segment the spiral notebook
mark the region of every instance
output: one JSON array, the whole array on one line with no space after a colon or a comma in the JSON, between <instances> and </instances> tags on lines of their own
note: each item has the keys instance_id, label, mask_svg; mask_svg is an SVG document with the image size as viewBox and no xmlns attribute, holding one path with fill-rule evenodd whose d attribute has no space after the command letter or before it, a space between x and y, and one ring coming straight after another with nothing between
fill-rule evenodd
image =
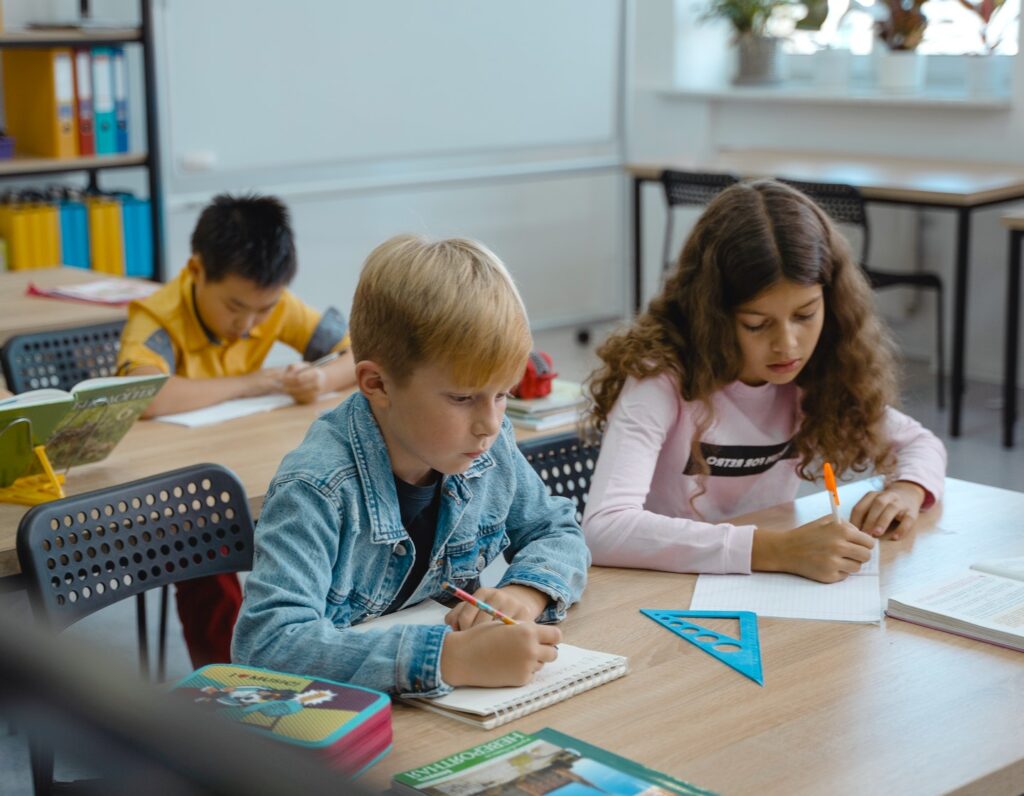
<instances>
[{"instance_id":1,"label":"spiral notebook","mask_svg":"<svg viewBox=\"0 0 1024 796\"><path fill-rule=\"evenodd\" d=\"M559 642L557 660L544 665L531 682L525 686L500 688L460 687L444 696L430 699L414 697L402 699L408 704L476 725L484 729L491 729L570 698L574 695L625 675L628 670L628 660L623 656L590 650ZM448 609L431 599L420 604L355 627L379 626L391 624L441 624Z\"/></svg>"}]
</instances>

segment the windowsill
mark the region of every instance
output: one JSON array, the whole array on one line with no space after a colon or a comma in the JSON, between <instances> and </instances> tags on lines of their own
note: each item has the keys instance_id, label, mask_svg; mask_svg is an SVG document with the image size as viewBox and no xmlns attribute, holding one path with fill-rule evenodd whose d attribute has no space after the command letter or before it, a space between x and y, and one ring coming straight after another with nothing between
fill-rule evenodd
<instances>
[{"instance_id":1,"label":"windowsill","mask_svg":"<svg viewBox=\"0 0 1024 796\"><path fill-rule=\"evenodd\" d=\"M764 102L800 104L825 104L834 105L960 109L974 111L1005 111L1011 108L1009 95L969 96L963 88L931 86L916 94L884 92L870 85L860 86L854 84L840 89L816 86L809 83L789 81L777 84L762 86L739 86L729 85L702 87L678 86L657 91L660 96L676 99L694 99L725 103Z\"/></svg>"}]
</instances>

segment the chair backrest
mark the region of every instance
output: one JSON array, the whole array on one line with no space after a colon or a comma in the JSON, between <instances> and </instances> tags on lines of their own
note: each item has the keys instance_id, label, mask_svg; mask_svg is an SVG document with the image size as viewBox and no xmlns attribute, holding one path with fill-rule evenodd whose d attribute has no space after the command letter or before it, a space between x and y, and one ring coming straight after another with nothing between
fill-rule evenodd
<instances>
[{"instance_id":1,"label":"chair backrest","mask_svg":"<svg viewBox=\"0 0 1024 796\"><path fill-rule=\"evenodd\" d=\"M859 190L854 186L845 184L803 181L780 178L779 181L802 192L814 201L835 223L858 228L861 236L859 262L863 264L869 249L870 237L866 204Z\"/></svg>"},{"instance_id":2,"label":"chair backrest","mask_svg":"<svg viewBox=\"0 0 1024 796\"><path fill-rule=\"evenodd\" d=\"M0 362L8 389L15 393L44 388L69 390L84 379L115 375L120 337L125 321L119 320L107 323L19 335L9 338L0 350Z\"/></svg>"},{"instance_id":3,"label":"chair backrest","mask_svg":"<svg viewBox=\"0 0 1024 796\"><path fill-rule=\"evenodd\" d=\"M34 506L22 517L17 534L17 553L34 613L57 631L108 605L162 585L203 576L251 569L253 554L253 525L244 488L232 472L218 464L199 464L119 485Z\"/></svg>"},{"instance_id":4,"label":"chair backrest","mask_svg":"<svg viewBox=\"0 0 1024 796\"><path fill-rule=\"evenodd\" d=\"M670 267L673 235L673 208L686 205L699 206L706 205L721 191L740 181L737 176L729 173L692 172L667 169L662 172L661 181L668 206L668 213L662 258L665 268Z\"/></svg>"},{"instance_id":5,"label":"chair backrest","mask_svg":"<svg viewBox=\"0 0 1024 796\"><path fill-rule=\"evenodd\" d=\"M540 437L520 442L519 447L527 460L540 476L550 494L569 498L576 505L576 520L581 522L593 474L600 448L599 444L587 444L581 441L576 431L545 437Z\"/></svg>"}]
</instances>

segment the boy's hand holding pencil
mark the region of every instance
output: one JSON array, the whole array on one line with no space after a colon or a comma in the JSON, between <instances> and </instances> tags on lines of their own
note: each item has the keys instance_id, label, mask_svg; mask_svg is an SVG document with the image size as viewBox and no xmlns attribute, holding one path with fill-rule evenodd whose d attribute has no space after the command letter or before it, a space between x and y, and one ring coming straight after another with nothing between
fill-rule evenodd
<instances>
[{"instance_id":1,"label":"boy's hand holding pencil","mask_svg":"<svg viewBox=\"0 0 1024 796\"><path fill-rule=\"evenodd\" d=\"M285 369L282 380L282 389L287 393L298 403L309 403L315 400L320 395L327 391L327 377L322 367L339 358L340 352L334 352L310 363L292 363Z\"/></svg>"},{"instance_id":2,"label":"boy's hand holding pencil","mask_svg":"<svg viewBox=\"0 0 1024 796\"><path fill-rule=\"evenodd\" d=\"M483 623L490 623L497 620L507 624L515 624L520 621L533 621L542 613L548 602L547 596L529 587L517 585L511 585L500 588L481 588L471 595L447 582L441 585L448 592L459 598L462 602L448 613L445 622L457 630L464 630Z\"/></svg>"}]
</instances>

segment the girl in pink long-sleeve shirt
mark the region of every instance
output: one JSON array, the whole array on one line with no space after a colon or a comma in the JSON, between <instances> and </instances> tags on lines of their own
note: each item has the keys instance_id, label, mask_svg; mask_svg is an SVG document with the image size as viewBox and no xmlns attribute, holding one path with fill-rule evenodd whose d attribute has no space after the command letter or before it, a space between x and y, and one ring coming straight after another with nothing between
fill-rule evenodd
<instances>
[{"instance_id":1,"label":"girl in pink long-sleeve shirt","mask_svg":"<svg viewBox=\"0 0 1024 796\"><path fill-rule=\"evenodd\" d=\"M582 525L596 564L687 572L748 573L752 570L784 571L827 582L842 580L869 559L876 538L897 538L912 529L920 512L942 497L946 458L944 446L931 432L893 407L897 390L893 344L874 311L870 286L825 213L800 192L771 180L735 185L716 196L699 219L663 289L631 327L612 335L597 351L604 364L592 375L593 425L604 435ZM830 515L785 532L729 523L724 519L794 499L800 479L815 480L827 459L839 475L873 470L886 477L882 490L869 492L851 511L850 521L836 523Z\"/></svg>"}]
</instances>

